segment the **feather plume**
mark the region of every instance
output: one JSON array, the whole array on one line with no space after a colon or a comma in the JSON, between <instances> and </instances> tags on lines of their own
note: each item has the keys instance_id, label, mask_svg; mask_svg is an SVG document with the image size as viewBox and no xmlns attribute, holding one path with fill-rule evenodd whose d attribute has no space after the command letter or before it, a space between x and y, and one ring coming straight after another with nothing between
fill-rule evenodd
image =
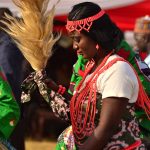
<instances>
[{"instance_id":1,"label":"feather plume","mask_svg":"<svg viewBox=\"0 0 150 150\"><path fill-rule=\"evenodd\" d=\"M14 40L25 57L29 62L31 65L33 69L37 71L45 68L48 60L49 58L52 54L52 50L53 46L60 36L54 37L53 32L53 20L55 9L55 5L53 6L51 10L47 11L47 7L49 2L49 0L13 0L14 4L19 8L21 12L22 20L19 20L13 17L6 14L5 15L6 19L10 22L5 21L1 21L8 27L8 29L4 29Z\"/></svg>"}]
</instances>

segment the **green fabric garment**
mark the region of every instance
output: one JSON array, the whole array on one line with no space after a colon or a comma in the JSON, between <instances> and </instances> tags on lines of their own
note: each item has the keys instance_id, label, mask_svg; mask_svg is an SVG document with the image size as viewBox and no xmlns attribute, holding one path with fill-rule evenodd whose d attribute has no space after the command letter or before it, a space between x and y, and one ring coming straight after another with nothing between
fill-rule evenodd
<instances>
[{"instance_id":1,"label":"green fabric garment","mask_svg":"<svg viewBox=\"0 0 150 150\"><path fill-rule=\"evenodd\" d=\"M56 149L54 150L67 150L67 148L64 142L63 141L58 143L57 142ZM75 146L73 150L76 150Z\"/></svg>"},{"instance_id":2,"label":"green fabric garment","mask_svg":"<svg viewBox=\"0 0 150 150\"><path fill-rule=\"evenodd\" d=\"M82 55L78 55L78 59L76 63L75 63L73 67L73 71L70 82L70 87L68 91L70 94L73 94L74 89L76 89L76 88L79 84L82 79L82 77L79 73L80 70L84 72L85 68L85 66L88 61L87 59L84 59Z\"/></svg>"},{"instance_id":3,"label":"green fabric garment","mask_svg":"<svg viewBox=\"0 0 150 150\"><path fill-rule=\"evenodd\" d=\"M19 106L15 100L11 89L10 86L6 80L2 72L1 67L0 69L0 138L7 139L8 139L10 135L15 127L19 119L20 115L20 111Z\"/></svg>"},{"instance_id":4,"label":"green fabric garment","mask_svg":"<svg viewBox=\"0 0 150 150\"><path fill-rule=\"evenodd\" d=\"M66 145L65 146L64 142L60 142L62 143L57 143L56 148L55 150L63 150L61 149L67 150Z\"/></svg>"}]
</instances>

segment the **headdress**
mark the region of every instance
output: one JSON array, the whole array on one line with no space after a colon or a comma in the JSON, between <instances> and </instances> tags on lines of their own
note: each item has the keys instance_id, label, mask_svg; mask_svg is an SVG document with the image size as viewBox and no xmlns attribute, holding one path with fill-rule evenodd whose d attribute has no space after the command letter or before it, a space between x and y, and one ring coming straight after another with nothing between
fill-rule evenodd
<instances>
[{"instance_id":1,"label":"headdress","mask_svg":"<svg viewBox=\"0 0 150 150\"><path fill-rule=\"evenodd\" d=\"M104 9L103 11L102 9L101 11L96 14L96 15L86 18L79 20L71 21L67 20L67 22L66 29L70 32L74 31L75 30L79 32L84 29L84 31L85 29L88 33L93 23L93 21L97 20L98 19L104 15L105 13Z\"/></svg>"},{"instance_id":2,"label":"headdress","mask_svg":"<svg viewBox=\"0 0 150 150\"><path fill-rule=\"evenodd\" d=\"M138 18L136 21L134 31L136 33L141 33L150 34L150 16L146 15L146 16Z\"/></svg>"}]
</instances>

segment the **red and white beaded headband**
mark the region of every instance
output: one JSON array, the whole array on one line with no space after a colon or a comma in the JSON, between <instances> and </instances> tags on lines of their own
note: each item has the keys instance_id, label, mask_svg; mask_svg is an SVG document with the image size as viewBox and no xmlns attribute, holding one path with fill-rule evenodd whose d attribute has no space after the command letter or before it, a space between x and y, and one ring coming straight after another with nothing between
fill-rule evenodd
<instances>
[{"instance_id":1,"label":"red and white beaded headband","mask_svg":"<svg viewBox=\"0 0 150 150\"><path fill-rule=\"evenodd\" d=\"M102 9L100 12L95 15L84 19L73 21L71 21L67 20L66 28L68 31L69 32L75 31L74 30L79 32L84 29L84 31L85 29L88 33L92 25L93 21L97 20L98 19L104 15L105 13L104 9L103 11Z\"/></svg>"}]
</instances>

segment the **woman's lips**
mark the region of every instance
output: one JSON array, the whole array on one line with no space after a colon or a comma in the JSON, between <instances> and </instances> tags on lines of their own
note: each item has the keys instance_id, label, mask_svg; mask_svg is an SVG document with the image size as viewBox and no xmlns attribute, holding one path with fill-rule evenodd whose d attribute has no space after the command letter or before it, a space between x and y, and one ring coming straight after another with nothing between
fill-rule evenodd
<instances>
[{"instance_id":1,"label":"woman's lips","mask_svg":"<svg viewBox=\"0 0 150 150\"><path fill-rule=\"evenodd\" d=\"M81 51L77 51L77 55L78 54L82 55L82 52Z\"/></svg>"}]
</instances>

